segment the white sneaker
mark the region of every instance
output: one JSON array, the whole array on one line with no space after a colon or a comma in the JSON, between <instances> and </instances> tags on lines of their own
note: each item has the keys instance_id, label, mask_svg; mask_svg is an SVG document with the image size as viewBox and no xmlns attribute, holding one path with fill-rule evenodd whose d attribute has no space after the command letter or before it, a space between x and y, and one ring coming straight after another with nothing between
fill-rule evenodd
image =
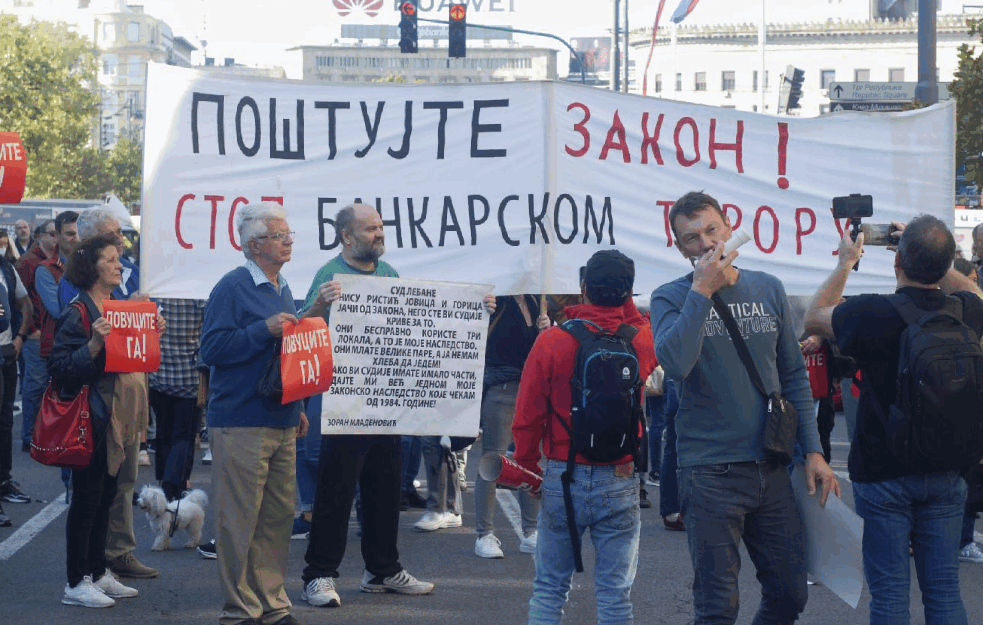
<instances>
[{"instance_id":1,"label":"white sneaker","mask_svg":"<svg viewBox=\"0 0 983 625\"><path fill-rule=\"evenodd\" d=\"M462 527L463 523L462 516L461 514L457 514L451 511L444 512L445 523L444 528L453 528Z\"/></svg>"},{"instance_id":2,"label":"white sneaker","mask_svg":"<svg viewBox=\"0 0 983 625\"><path fill-rule=\"evenodd\" d=\"M208 465L212 464L212 451L209 447L205 452L202 458L202 465Z\"/></svg>"},{"instance_id":3,"label":"white sneaker","mask_svg":"<svg viewBox=\"0 0 983 625\"><path fill-rule=\"evenodd\" d=\"M524 553L533 554L536 552L537 544L537 532L535 531L520 540L520 552Z\"/></svg>"},{"instance_id":4,"label":"white sneaker","mask_svg":"<svg viewBox=\"0 0 983 625\"><path fill-rule=\"evenodd\" d=\"M983 551L981 551L975 542L971 542L959 551L959 560L964 562L983 563Z\"/></svg>"},{"instance_id":5,"label":"white sneaker","mask_svg":"<svg viewBox=\"0 0 983 625\"><path fill-rule=\"evenodd\" d=\"M432 511L428 511L413 525L417 530L423 532L428 532L433 531L447 527L447 520L444 513Z\"/></svg>"},{"instance_id":6,"label":"white sneaker","mask_svg":"<svg viewBox=\"0 0 983 625\"><path fill-rule=\"evenodd\" d=\"M81 582L73 588L66 584L62 601L63 604L70 605L75 605L93 608L107 608L115 605L115 601L109 597L93 584L91 576L85 576Z\"/></svg>"},{"instance_id":7,"label":"white sneaker","mask_svg":"<svg viewBox=\"0 0 983 625\"><path fill-rule=\"evenodd\" d=\"M94 586L100 590L109 597L114 598L130 598L138 596L138 590L124 585L107 569L103 576L94 582Z\"/></svg>"},{"instance_id":8,"label":"white sneaker","mask_svg":"<svg viewBox=\"0 0 983 625\"><path fill-rule=\"evenodd\" d=\"M501 542L492 532L477 539L475 546L475 554L480 557L488 559L499 559L504 558L504 554L501 548Z\"/></svg>"},{"instance_id":9,"label":"white sneaker","mask_svg":"<svg viewBox=\"0 0 983 625\"><path fill-rule=\"evenodd\" d=\"M151 466L151 463L148 450L144 449L139 451L138 458L138 466Z\"/></svg>"},{"instance_id":10,"label":"white sneaker","mask_svg":"<svg viewBox=\"0 0 983 625\"><path fill-rule=\"evenodd\" d=\"M435 584L418 580L403 569L394 575L386 578L372 575L369 571L365 570L360 585L360 591L370 593L382 593L387 592L410 595L422 595L432 593Z\"/></svg>"},{"instance_id":11,"label":"white sneaker","mask_svg":"<svg viewBox=\"0 0 983 625\"><path fill-rule=\"evenodd\" d=\"M327 577L317 578L309 582L302 593L301 599L316 607L326 606L331 607L340 607L340 598L334 587L333 578Z\"/></svg>"}]
</instances>

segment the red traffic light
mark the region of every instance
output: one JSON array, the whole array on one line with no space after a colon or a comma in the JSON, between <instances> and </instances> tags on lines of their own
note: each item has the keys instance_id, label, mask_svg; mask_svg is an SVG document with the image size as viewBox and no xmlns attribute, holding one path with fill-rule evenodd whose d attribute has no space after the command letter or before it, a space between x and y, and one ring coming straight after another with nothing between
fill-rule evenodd
<instances>
[{"instance_id":1,"label":"red traffic light","mask_svg":"<svg viewBox=\"0 0 983 625\"><path fill-rule=\"evenodd\" d=\"M466 19L466 13L467 5L451 5L449 9L450 9L450 19L453 21L462 21Z\"/></svg>"},{"instance_id":2,"label":"red traffic light","mask_svg":"<svg viewBox=\"0 0 983 625\"><path fill-rule=\"evenodd\" d=\"M411 16L415 15L416 11L415 5L412 2L406 1L400 5L400 11L403 15L407 16Z\"/></svg>"}]
</instances>

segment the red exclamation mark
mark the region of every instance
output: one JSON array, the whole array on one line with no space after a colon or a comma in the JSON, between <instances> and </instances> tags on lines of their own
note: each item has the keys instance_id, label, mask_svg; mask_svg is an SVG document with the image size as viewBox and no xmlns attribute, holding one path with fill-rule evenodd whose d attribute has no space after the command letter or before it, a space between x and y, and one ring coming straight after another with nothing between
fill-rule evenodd
<instances>
[{"instance_id":1,"label":"red exclamation mark","mask_svg":"<svg viewBox=\"0 0 983 625\"><path fill-rule=\"evenodd\" d=\"M789 188L789 182L786 176L786 165L788 141L788 124L780 121L778 124L779 135L778 154L778 171L779 177L777 183L778 187L784 190Z\"/></svg>"}]
</instances>

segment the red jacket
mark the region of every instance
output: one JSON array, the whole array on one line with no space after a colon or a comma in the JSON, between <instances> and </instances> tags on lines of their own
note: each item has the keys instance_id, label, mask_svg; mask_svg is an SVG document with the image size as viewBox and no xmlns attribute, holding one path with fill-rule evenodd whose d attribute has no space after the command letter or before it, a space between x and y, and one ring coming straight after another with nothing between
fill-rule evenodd
<instances>
[{"instance_id":1,"label":"red jacket","mask_svg":"<svg viewBox=\"0 0 983 625\"><path fill-rule=\"evenodd\" d=\"M43 326L42 311L46 311L34 285L36 268L49 259L44 252L40 244L36 244L19 258L16 264L16 268L27 291L33 306L33 316L27 333L32 334Z\"/></svg>"},{"instance_id":2,"label":"red jacket","mask_svg":"<svg viewBox=\"0 0 983 625\"><path fill-rule=\"evenodd\" d=\"M576 353L578 346L576 339L560 328L553 327L540 334L526 360L520 382L512 431L515 445L514 460L529 470L540 473L538 464L542 454L550 460L568 460L570 437L559 418L568 424L571 410L571 394L570 381L574 373ZM630 298L622 307L616 308L587 305L570 306L565 309L566 316L571 319L579 318L591 321L612 333L624 322L640 329L633 341L639 363L640 375L644 381L657 365L650 324L638 311ZM621 464L632 460L630 454L610 464ZM578 455L576 461L583 464L593 464ZM644 400L644 387L640 391L640 401Z\"/></svg>"}]
</instances>

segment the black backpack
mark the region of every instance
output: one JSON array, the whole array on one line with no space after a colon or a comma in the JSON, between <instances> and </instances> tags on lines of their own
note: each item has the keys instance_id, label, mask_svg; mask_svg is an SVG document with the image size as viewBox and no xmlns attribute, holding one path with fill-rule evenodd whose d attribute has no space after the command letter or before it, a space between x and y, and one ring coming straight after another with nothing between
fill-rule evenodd
<instances>
[{"instance_id":1,"label":"black backpack","mask_svg":"<svg viewBox=\"0 0 983 625\"><path fill-rule=\"evenodd\" d=\"M631 452L637 468L640 446L639 429L642 422L641 391L644 381L640 375L638 359L632 341L638 331L635 327L623 323L612 335L593 323L582 319L572 319L559 326L579 342L571 384L571 412L569 424L560 421L569 434L571 440L566 472L562 474L564 498L577 572L582 572L583 568L570 488L576 455L580 454L588 460L597 463L610 463Z\"/></svg>"},{"instance_id":2,"label":"black backpack","mask_svg":"<svg viewBox=\"0 0 983 625\"><path fill-rule=\"evenodd\" d=\"M875 410L886 429L888 448L903 465L917 474L926 474L952 470L965 470L978 463L983 456L983 352L977 334L963 322L962 301L949 296L942 309L932 312L921 310L905 293L886 297L908 326L901 335L898 368L897 396L886 415L876 400L867 375L864 380Z\"/></svg>"}]
</instances>

